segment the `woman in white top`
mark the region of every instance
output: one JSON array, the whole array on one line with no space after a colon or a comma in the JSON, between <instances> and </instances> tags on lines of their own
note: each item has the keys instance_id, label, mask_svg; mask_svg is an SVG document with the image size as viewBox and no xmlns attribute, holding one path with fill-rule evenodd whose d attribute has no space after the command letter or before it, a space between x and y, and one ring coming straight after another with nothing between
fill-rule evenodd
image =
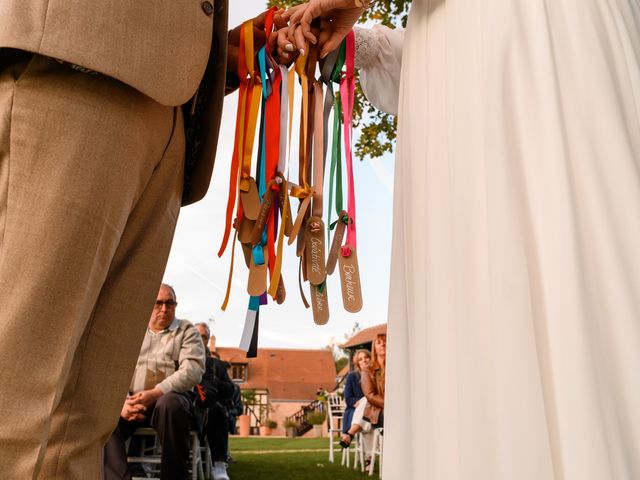
<instances>
[{"instance_id":1,"label":"woman in white top","mask_svg":"<svg viewBox=\"0 0 640 480\"><path fill-rule=\"evenodd\" d=\"M640 478L640 193L640 5L637 0L413 0L402 50L389 320L389 371L386 408L384 479L541 480L630 480ZM324 46L333 49L360 12L352 0L314 0L291 17L305 33L310 17L324 15L332 19L337 36ZM389 95L390 85L379 83L365 88L370 99L379 103ZM385 61L367 68L388 68Z\"/></svg>"}]
</instances>

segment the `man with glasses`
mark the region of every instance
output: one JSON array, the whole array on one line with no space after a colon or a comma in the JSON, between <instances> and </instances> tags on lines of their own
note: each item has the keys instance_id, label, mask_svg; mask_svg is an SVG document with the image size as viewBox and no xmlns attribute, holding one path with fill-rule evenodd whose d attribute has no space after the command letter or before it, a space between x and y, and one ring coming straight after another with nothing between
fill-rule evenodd
<instances>
[{"instance_id":1,"label":"man with glasses","mask_svg":"<svg viewBox=\"0 0 640 480\"><path fill-rule=\"evenodd\" d=\"M191 401L188 394L201 379L205 364L205 351L198 331L189 321L175 318L175 311L177 304L175 292L170 285L161 284L140 352L128 395L123 405L118 425L105 446L104 453L104 480L130 478L126 456L125 442L140 426L151 426L156 430L162 446L161 480L180 480L188 478L189 440L191 421Z\"/></svg>"}]
</instances>

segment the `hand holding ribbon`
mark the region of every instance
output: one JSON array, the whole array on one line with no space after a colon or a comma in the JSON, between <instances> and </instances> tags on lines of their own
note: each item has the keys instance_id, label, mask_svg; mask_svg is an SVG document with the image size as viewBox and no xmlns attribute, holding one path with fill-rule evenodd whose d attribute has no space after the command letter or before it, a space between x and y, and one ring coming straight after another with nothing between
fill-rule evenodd
<instances>
[{"instance_id":1,"label":"hand holding ribbon","mask_svg":"<svg viewBox=\"0 0 640 480\"><path fill-rule=\"evenodd\" d=\"M368 5L369 1L355 0L310 0L309 2L289 9L283 13L283 19L289 22L289 39L300 50L304 50L305 42L308 41L321 48L319 58L323 58L331 52L337 49L342 41L358 20ZM316 18L328 19L331 24L326 24L324 30L327 34L321 38L312 33L312 21ZM330 30L326 29L330 25Z\"/></svg>"}]
</instances>

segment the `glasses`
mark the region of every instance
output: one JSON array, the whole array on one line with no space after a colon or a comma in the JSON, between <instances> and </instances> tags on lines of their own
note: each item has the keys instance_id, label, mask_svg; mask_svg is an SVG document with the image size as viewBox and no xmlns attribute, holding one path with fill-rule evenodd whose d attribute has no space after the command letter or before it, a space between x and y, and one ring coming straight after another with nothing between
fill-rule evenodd
<instances>
[{"instance_id":1,"label":"glasses","mask_svg":"<svg viewBox=\"0 0 640 480\"><path fill-rule=\"evenodd\" d=\"M173 308L177 306L177 302L174 300L168 300L164 301L160 300L156 300L155 305L156 310L157 309L161 309L164 305L168 308Z\"/></svg>"}]
</instances>

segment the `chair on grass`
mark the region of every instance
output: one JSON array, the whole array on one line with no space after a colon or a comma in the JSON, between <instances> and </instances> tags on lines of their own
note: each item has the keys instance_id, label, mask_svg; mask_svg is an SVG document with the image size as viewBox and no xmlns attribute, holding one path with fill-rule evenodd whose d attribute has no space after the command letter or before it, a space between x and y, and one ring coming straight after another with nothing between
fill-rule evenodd
<instances>
[{"instance_id":1,"label":"chair on grass","mask_svg":"<svg viewBox=\"0 0 640 480\"><path fill-rule=\"evenodd\" d=\"M127 460L129 464L136 463L148 466L145 471L152 474L151 480L159 480L161 461L161 446L158 440L154 429L149 427L137 428L132 437L141 437L152 440L152 445L148 446L145 444L140 456L128 456ZM192 480L210 480L212 477L212 460L210 450L205 437L202 443L197 431L193 430L190 433L190 443L191 449L190 456L191 462L190 471ZM132 480L149 480L149 477L132 477Z\"/></svg>"},{"instance_id":2,"label":"chair on grass","mask_svg":"<svg viewBox=\"0 0 640 480\"><path fill-rule=\"evenodd\" d=\"M329 449L329 462L333 463L334 461L335 435L341 435L343 418L345 407L343 400L337 393L333 392L328 394L327 403L327 415L328 427ZM344 464L345 454L345 448L342 452L343 455L342 464Z\"/></svg>"},{"instance_id":3,"label":"chair on grass","mask_svg":"<svg viewBox=\"0 0 640 480\"><path fill-rule=\"evenodd\" d=\"M369 467L369 476L373 475L374 470L375 466L376 456L378 456L379 464L379 477L382 478L382 472L383 450L383 428L375 428L373 434L373 444L371 454L371 461Z\"/></svg>"},{"instance_id":4,"label":"chair on grass","mask_svg":"<svg viewBox=\"0 0 640 480\"><path fill-rule=\"evenodd\" d=\"M357 469L360 464L360 471L365 473L365 461L364 444L363 435L361 431L354 436L349 449L348 448L347 455L352 447L354 451L354 469Z\"/></svg>"}]
</instances>

